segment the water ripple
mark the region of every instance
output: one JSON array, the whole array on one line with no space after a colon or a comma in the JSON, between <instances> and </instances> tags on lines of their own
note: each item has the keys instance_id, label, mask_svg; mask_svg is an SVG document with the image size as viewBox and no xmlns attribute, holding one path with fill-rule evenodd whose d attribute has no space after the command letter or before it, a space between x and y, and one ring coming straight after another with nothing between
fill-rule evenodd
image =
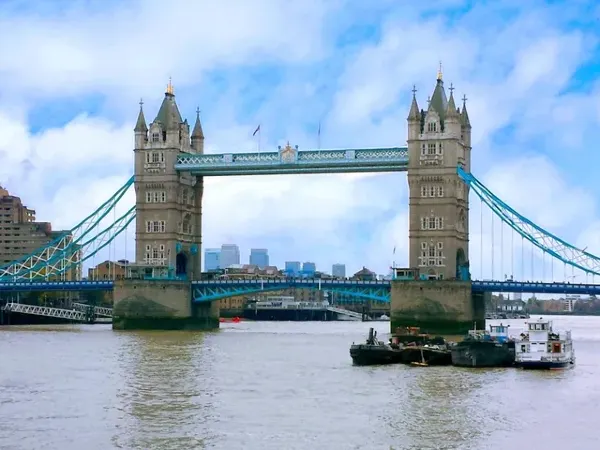
<instances>
[{"instance_id":1,"label":"water ripple","mask_svg":"<svg viewBox=\"0 0 600 450\"><path fill-rule=\"evenodd\" d=\"M515 447L597 449L594 417L600 403L600 318L556 318L573 329L579 362L574 370L562 372L533 372L504 369L473 370L448 367L415 368L403 366L353 367L348 354L349 343L363 340L366 328L362 323L254 323L228 324L218 333L156 332L112 332L108 326L16 327L0 329L0 449L132 449L324 449L410 450L439 449L483 450ZM385 335L387 324L377 323L379 335ZM559 416L560 426L552 426Z\"/></svg>"}]
</instances>

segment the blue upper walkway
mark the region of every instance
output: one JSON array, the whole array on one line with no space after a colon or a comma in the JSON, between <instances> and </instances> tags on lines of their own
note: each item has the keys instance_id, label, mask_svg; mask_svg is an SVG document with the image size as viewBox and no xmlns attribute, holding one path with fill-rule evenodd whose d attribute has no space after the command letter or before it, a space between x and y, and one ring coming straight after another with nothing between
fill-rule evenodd
<instances>
[{"instance_id":1,"label":"blue upper walkway","mask_svg":"<svg viewBox=\"0 0 600 450\"><path fill-rule=\"evenodd\" d=\"M292 288L323 290L350 296L359 299L378 301L389 301L391 281L361 281L283 278L285 279L243 280L220 280L192 281L193 296L195 301L213 301L237 295L247 295L267 291L274 291ZM600 284L574 284L562 282L546 283L510 281L480 281L474 280L472 284L472 291L477 292L551 294L577 294L600 295ZM43 281L21 282L0 282L0 292L61 291L108 291L114 288L114 281L106 280L100 281L71 281L59 282ZM168 280L157 279L153 282L160 283Z\"/></svg>"},{"instance_id":2,"label":"blue upper walkway","mask_svg":"<svg viewBox=\"0 0 600 450\"><path fill-rule=\"evenodd\" d=\"M299 150L295 147L288 145L275 152L235 153L223 154L209 154L203 155L182 153L178 156L175 169L182 172L188 172L198 176L262 175L277 174L307 174L330 173L387 172L406 171L408 166L408 147L349 149Z\"/></svg>"}]
</instances>

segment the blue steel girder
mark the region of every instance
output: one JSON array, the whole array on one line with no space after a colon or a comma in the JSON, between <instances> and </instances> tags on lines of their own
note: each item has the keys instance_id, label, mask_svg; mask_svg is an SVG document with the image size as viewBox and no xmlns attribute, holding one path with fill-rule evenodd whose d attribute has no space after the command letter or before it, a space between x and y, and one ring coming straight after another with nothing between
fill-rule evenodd
<instances>
[{"instance_id":1,"label":"blue steel girder","mask_svg":"<svg viewBox=\"0 0 600 450\"><path fill-rule=\"evenodd\" d=\"M539 283L533 282L505 281L489 281L472 281L472 292L492 292L515 293L550 294L569 294L600 295L600 284L575 284L560 282Z\"/></svg>"},{"instance_id":2,"label":"blue steel girder","mask_svg":"<svg viewBox=\"0 0 600 450\"><path fill-rule=\"evenodd\" d=\"M63 291L107 291L112 290L114 286L114 282L109 280L95 281L59 281L55 282L51 281L29 282L0 282L0 292L40 292Z\"/></svg>"},{"instance_id":3,"label":"blue steel girder","mask_svg":"<svg viewBox=\"0 0 600 450\"><path fill-rule=\"evenodd\" d=\"M382 172L405 171L408 165L408 152L407 147L348 149L299 150L288 145L277 152L268 152L216 154L208 154L204 155L181 153L177 158L175 169L182 172L190 172L195 175L202 176L257 175L280 174L302 174L369 172Z\"/></svg>"},{"instance_id":4,"label":"blue steel girder","mask_svg":"<svg viewBox=\"0 0 600 450\"><path fill-rule=\"evenodd\" d=\"M470 173L466 172L460 165L456 170L460 177L476 194L502 221L506 223L520 235L541 250L562 262L592 275L600 275L600 258L576 247L559 238L543 228L537 225L516 211L500 199Z\"/></svg>"},{"instance_id":5,"label":"blue steel girder","mask_svg":"<svg viewBox=\"0 0 600 450\"><path fill-rule=\"evenodd\" d=\"M326 290L329 292L334 292L346 296L357 298L364 300L368 300L376 302L389 303L390 299L390 288L386 288L354 287L356 288L331 288Z\"/></svg>"},{"instance_id":6,"label":"blue steel girder","mask_svg":"<svg viewBox=\"0 0 600 450\"><path fill-rule=\"evenodd\" d=\"M329 292L335 292L352 297L379 302L389 302L390 281L352 281L308 279L270 279L268 280L217 280L192 282L193 294L193 300L197 302L212 301L239 295L248 295L257 293L277 291L292 288L300 289L321 290Z\"/></svg>"}]
</instances>

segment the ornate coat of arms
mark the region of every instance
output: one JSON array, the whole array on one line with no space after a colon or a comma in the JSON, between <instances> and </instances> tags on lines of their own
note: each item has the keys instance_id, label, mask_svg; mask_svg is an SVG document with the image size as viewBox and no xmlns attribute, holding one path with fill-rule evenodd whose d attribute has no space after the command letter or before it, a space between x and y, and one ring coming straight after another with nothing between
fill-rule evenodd
<instances>
[{"instance_id":1,"label":"ornate coat of arms","mask_svg":"<svg viewBox=\"0 0 600 450\"><path fill-rule=\"evenodd\" d=\"M283 164L291 164L296 162L297 156L297 149L294 148L290 146L289 141L286 146L282 149L280 151L280 159Z\"/></svg>"}]
</instances>

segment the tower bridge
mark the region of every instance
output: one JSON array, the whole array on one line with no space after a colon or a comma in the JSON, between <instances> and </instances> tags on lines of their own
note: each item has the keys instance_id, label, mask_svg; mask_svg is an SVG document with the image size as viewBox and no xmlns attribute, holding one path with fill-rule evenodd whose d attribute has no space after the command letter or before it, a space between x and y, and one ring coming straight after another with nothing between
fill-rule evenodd
<instances>
[{"instance_id":1,"label":"tower bridge","mask_svg":"<svg viewBox=\"0 0 600 450\"><path fill-rule=\"evenodd\" d=\"M13 263L0 268L0 291L47 290L112 290L114 295L114 328L210 328L218 326L218 299L228 296L300 286L309 289L327 289L367 300L391 302L392 326L419 325L432 331L462 332L483 319L483 298L493 292L580 293L596 294L600 287L596 285L559 282L541 283L508 280L472 281L469 245L469 193L474 193L511 232L547 256L592 276L600 274L600 258L569 244L525 218L497 197L471 173L471 126L465 96L457 107L452 85L448 98L439 72L426 110L419 108L415 89L408 114L408 138L405 146L379 148L303 149L288 144L273 152L204 154L205 137L198 111L193 128L181 116L170 81L155 119L148 124L141 103L134 133L134 176L106 202L63 237ZM406 171L409 189L409 265L416 277L382 282L362 282L282 279L277 280L201 281L202 203L205 176L214 176L372 172L399 172ZM126 229L135 218L135 262L130 266L128 279L112 281L63 280L67 271L92 257ZM107 227L102 224L130 186L135 188L136 204Z\"/></svg>"}]
</instances>

